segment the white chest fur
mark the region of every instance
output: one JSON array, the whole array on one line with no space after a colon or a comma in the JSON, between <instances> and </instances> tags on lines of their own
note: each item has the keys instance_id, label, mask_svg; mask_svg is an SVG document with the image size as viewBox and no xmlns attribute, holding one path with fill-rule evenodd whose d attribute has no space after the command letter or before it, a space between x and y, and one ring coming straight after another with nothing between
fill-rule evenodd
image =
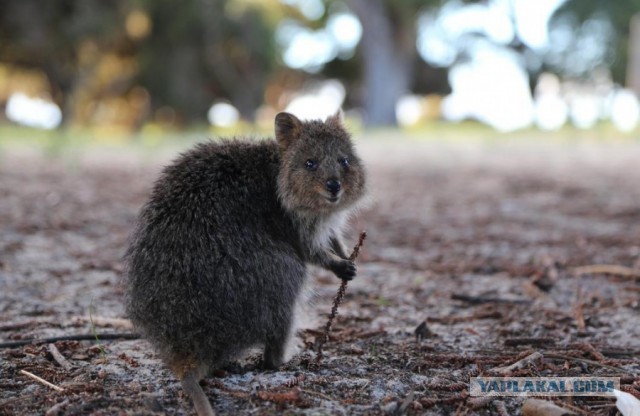
<instances>
[{"instance_id":1,"label":"white chest fur","mask_svg":"<svg viewBox=\"0 0 640 416\"><path fill-rule=\"evenodd\" d=\"M329 245L331 236L340 236L348 218L348 213L343 211L334 214L322 220L316 225L312 239L312 246L314 250L326 249Z\"/></svg>"}]
</instances>

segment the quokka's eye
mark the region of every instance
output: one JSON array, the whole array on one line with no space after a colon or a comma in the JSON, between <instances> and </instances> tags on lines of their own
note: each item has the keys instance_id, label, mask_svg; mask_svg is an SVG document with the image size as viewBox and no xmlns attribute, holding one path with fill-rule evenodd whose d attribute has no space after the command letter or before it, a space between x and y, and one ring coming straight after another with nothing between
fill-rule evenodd
<instances>
[{"instance_id":1,"label":"quokka's eye","mask_svg":"<svg viewBox=\"0 0 640 416\"><path fill-rule=\"evenodd\" d=\"M340 165L344 168L348 168L350 165L349 159L345 157L346 158L341 158L339 161Z\"/></svg>"},{"instance_id":2,"label":"quokka's eye","mask_svg":"<svg viewBox=\"0 0 640 416\"><path fill-rule=\"evenodd\" d=\"M309 159L305 161L305 168L310 171L315 171L318 167L318 165L316 161L312 159Z\"/></svg>"}]
</instances>

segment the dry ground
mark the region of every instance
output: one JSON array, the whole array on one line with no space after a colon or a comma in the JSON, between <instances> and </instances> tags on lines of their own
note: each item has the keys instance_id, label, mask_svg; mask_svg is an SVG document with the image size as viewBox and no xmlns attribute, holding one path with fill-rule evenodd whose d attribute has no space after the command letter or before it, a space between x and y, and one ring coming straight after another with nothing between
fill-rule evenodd
<instances>
[{"instance_id":1,"label":"dry ground","mask_svg":"<svg viewBox=\"0 0 640 416\"><path fill-rule=\"evenodd\" d=\"M308 348L277 373L258 370L255 355L213 374L203 386L219 414L471 414L520 413L523 399L478 400L467 396L469 377L490 374L492 368L509 365L537 351L544 356L509 374L516 376L569 376L592 375L621 377L622 388L640 397L640 280L624 273L640 268L640 142L558 142L517 139L486 142L407 141L378 139L358 142L369 169L374 203L354 221L350 242L355 242L358 230L367 229L369 236L359 260L359 278L350 284L319 371L308 369L312 347L324 322L339 282L327 273L313 269L317 292L301 340ZM0 152L0 343L53 336L131 331L121 319L120 259L130 227L161 165L174 153L170 151L150 154L125 149L81 148L52 157L20 147ZM72 367L64 370L45 344L0 349L0 414L187 414L194 411L192 405L143 340L110 340L60 341L54 344ZM616 414L612 398L557 398L556 403L579 414ZM29 371L64 389L61 393L27 378L20 370ZM625 269L581 270L577 266L620 265ZM424 339L417 343L414 330L425 321Z\"/></svg>"}]
</instances>

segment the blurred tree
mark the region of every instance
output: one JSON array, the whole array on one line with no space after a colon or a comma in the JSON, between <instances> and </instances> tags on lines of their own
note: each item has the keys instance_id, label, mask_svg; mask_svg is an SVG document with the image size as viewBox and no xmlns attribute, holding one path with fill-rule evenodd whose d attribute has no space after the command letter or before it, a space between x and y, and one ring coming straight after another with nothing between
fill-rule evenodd
<instances>
[{"instance_id":1,"label":"blurred tree","mask_svg":"<svg viewBox=\"0 0 640 416\"><path fill-rule=\"evenodd\" d=\"M401 2L389 0L348 0L348 3L363 24L363 34L361 45L362 72L364 95L365 125L372 126L397 125L395 106L401 96L412 91L412 87L419 85L426 85L439 91L447 91L446 71L438 71L419 60L416 48L416 24L419 13L426 8L443 4L442 0L405 0ZM437 78L435 85L432 80L423 80L424 76ZM417 73L423 76L416 79Z\"/></svg>"},{"instance_id":2,"label":"blurred tree","mask_svg":"<svg viewBox=\"0 0 640 416\"><path fill-rule=\"evenodd\" d=\"M153 107L171 106L192 121L203 118L214 100L224 98L232 103L246 120L254 121L256 109L262 104L267 80L275 65L276 60L272 27L260 8L248 4L238 5L239 0L189 0L178 3L170 0L148 0L143 3L152 23L152 32L140 45L140 83L150 90Z\"/></svg>"},{"instance_id":3,"label":"blurred tree","mask_svg":"<svg viewBox=\"0 0 640 416\"><path fill-rule=\"evenodd\" d=\"M415 11L411 11L403 1L402 7L397 6L398 2L378 0L350 0L349 4L360 19L363 27L363 35L361 43L362 63L362 72L364 88L364 96L365 126L396 125L395 106L401 95L409 91L413 61L416 55L415 38Z\"/></svg>"},{"instance_id":4,"label":"blurred tree","mask_svg":"<svg viewBox=\"0 0 640 416\"><path fill-rule=\"evenodd\" d=\"M214 101L227 100L236 106L245 120L254 120L256 111L265 101L275 108L282 106L287 91L299 87L306 78L337 77L346 84L349 103L364 107L366 126L396 125L395 106L401 96L408 93L447 92L447 68L433 68L418 58L416 47L417 17L429 9L448 4L467 4L487 0L405 0L322 0L320 18L304 15L304 0L186 0L178 3L168 0L101 1L97 0L62 0L43 2L36 0L3 0L0 4L0 62L12 68L37 69L48 79L53 100L62 108L65 122L95 123L97 119L118 120L127 125L139 126L150 116L194 122L204 121L207 111ZM640 9L640 0L567 0L555 15L550 27L563 28L569 53L552 36L551 49L555 56L546 56L552 71L587 74L597 64L610 66L617 82L640 79L640 63L629 59L629 44L635 44L640 57L640 39L630 40L630 17ZM296 21L307 37L330 38L325 28L331 17L344 12L356 14L364 31L355 55L336 53L308 72L285 67L275 41L275 33L283 20ZM505 46L527 56L540 52L528 49L516 37L513 43ZM640 24L634 36L640 37ZM455 61L465 58L460 52Z\"/></svg>"},{"instance_id":5,"label":"blurred tree","mask_svg":"<svg viewBox=\"0 0 640 416\"><path fill-rule=\"evenodd\" d=\"M569 57L566 61L559 62L555 69L565 72L570 72L571 68L576 63L570 61L572 51L589 55L587 49L594 47L578 40L582 35L586 35L596 27L598 23L607 23L605 34L609 36L605 39L600 38L600 42L606 42L605 47L607 51L602 62L594 62L591 67L579 68L584 73L591 71L594 65L607 65L611 70L614 81L624 85L628 77L629 47L631 41L640 44L640 39L630 39L630 29L632 17L640 11L640 0L618 0L614 1L602 0L567 0L555 13L550 23L551 30L564 26L573 34L575 42L569 42L568 49L563 55ZM640 36L640 32L636 30L636 36ZM632 71L640 71L636 66Z\"/></svg>"},{"instance_id":6,"label":"blurred tree","mask_svg":"<svg viewBox=\"0 0 640 416\"><path fill-rule=\"evenodd\" d=\"M446 77L446 69L437 69L430 66L418 57L416 46L416 29L417 17L425 7L440 5L448 0L404 0L400 2L388 0L324 0L324 16L308 19L304 13L296 13L297 8L291 7L288 11L288 18L297 22L300 26L309 28L311 35L321 33L334 16L346 12L354 13L362 25L363 33L355 55L346 57L340 53L334 55L331 61L321 64L320 71L321 75L338 78L347 86L347 101L353 105L362 107L364 111L364 121L366 126L396 126L395 105L401 96L413 92L448 92L448 83ZM287 3L304 6L304 2L291 0ZM310 72L318 72L318 65L313 65Z\"/></svg>"},{"instance_id":7,"label":"blurred tree","mask_svg":"<svg viewBox=\"0 0 640 416\"><path fill-rule=\"evenodd\" d=\"M63 0L52 2L43 2L36 0L3 0L0 4L0 62L17 67L42 70L48 79L51 87L52 99L62 108L64 121L68 121L74 117L75 109L74 99L80 91L86 89L89 82L89 74L97 64L98 58L97 50L126 48L119 22L119 3L96 0L88 0L80 2L72 0ZM106 85L107 89L113 85Z\"/></svg>"},{"instance_id":8,"label":"blurred tree","mask_svg":"<svg viewBox=\"0 0 640 416\"><path fill-rule=\"evenodd\" d=\"M276 63L273 30L275 23L268 19L265 7L243 0L188 0L178 3L167 0L149 0L104 2L99 0L62 0L43 3L37 0L3 0L0 4L0 62L15 68L36 69L43 71L49 81L53 100L62 108L64 123L91 124L101 117L113 122L113 113L128 113L135 107L141 111L140 117L146 117L160 108L162 114L170 113L187 122L204 121L209 108L215 100L226 99L236 106L245 119L253 120L257 108L262 104L267 80ZM126 117L128 124L140 125L141 121Z\"/></svg>"},{"instance_id":9,"label":"blurred tree","mask_svg":"<svg viewBox=\"0 0 640 416\"><path fill-rule=\"evenodd\" d=\"M640 12L632 15L630 26L629 41L627 65L626 82L628 87L635 92L637 96L640 96Z\"/></svg>"}]
</instances>

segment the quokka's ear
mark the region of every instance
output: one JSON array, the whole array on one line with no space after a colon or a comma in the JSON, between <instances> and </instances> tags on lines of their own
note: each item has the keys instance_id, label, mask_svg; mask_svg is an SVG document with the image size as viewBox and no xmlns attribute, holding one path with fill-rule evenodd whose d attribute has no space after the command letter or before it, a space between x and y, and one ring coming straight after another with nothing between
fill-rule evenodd
<instances>
[{"instance_id":1,"label":"quokka's ear","mask_svg":"<svg viewBox=\"0 0 640 416\"><path fill-rule=\"evenodd\" d=\"M344 115L342 109L338 109L336 113L328 117L325 122L328 124L333 125L339 127L343 127L343 123Z\"/></svg>"},{"instance_id":2,"label":"quokka's ear","mask_svg":"<svg viewBox=\"0 0 640 416\"><path fill-rule=\"evenodd\" d=\"M275 120L275 132L276 140L281 150L287 149L291 143L299 137L302 131L302 122L295 116L286 112L281 112L276 115Z\"/></svg>"}]
</instances>

